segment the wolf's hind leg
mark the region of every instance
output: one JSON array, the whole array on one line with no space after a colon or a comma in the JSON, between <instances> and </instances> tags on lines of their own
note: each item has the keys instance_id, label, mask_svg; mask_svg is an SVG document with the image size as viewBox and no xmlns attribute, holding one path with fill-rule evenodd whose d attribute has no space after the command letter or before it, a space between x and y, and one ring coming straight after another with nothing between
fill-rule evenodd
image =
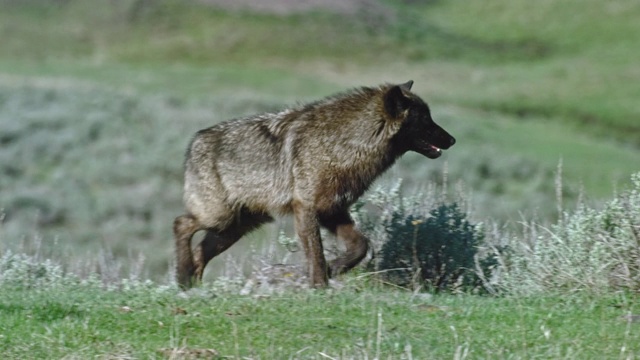
<instances>
[{"instance_id":1,"label":"wolf's hind leg","mask_svg":"<svg viewBox=\"0 0 640 360\"><path fill-rule=\"evenodd\" d=\"M203 240L197 246L194 250L193 255L195 268L194 273L194 277L196 281L201 282L206 265L216 256L222 253L238 241L243 236L249 232L257 228L264 223L272 220L271 216L264 214L257 214L246 212L242 212L238 218L226 229L222 231L217 230L213 228L209 228Z\"/></svg>"},{"instance_id":2,"label":"wolf's hind leg","mask_svg":"<svg viewBox=\"0 0 640 360\"><path fill-rule=\"evenodd\" d=\"M188 289L194 285L194 275L196 268L191 248L191 240L196 231L197 232L203 228L196 219L189 214L179 216L174 220L173 231L174 231L177 260L177 281L179 286L184 289Z\"/></svg>"}]
</instances>

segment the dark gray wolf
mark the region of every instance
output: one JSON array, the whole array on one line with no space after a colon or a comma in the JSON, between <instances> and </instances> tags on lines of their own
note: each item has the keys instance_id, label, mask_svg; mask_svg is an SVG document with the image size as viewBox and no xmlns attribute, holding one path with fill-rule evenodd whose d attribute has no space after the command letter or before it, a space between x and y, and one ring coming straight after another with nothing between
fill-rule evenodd
<instances>
[{"instance_id":1,"label":"dark gray wolf","mask_svg":"<svg viewBox=\"0 0 640 360\"><path fill-rule=\"evenodd\" d=\"M348 211L350 206L364 193L373 181L407 151L414 151L434 160L455 143L455 139L432 120L428 105L410 90L413 80L400 85L387 84L376 87L364 87L276 113L269 113L230 120L199 131L192 140L186 153L184 195L186 214L177 217L174 222L177 259L177 281L182 288L188 288L201 280L204 268L210 260L230 247L244 235L266 222L273 220L272 216L293 213L295 229L305 252L311 286L322 287L327 285L329 277L346 272L358 264L366 255L369 241L356 229ZM327 264L320 235L321 225L346 244L346 252ZM191 238L199 229L207 232L201 243L192 251Z\"/></svg>"}]
</instances>

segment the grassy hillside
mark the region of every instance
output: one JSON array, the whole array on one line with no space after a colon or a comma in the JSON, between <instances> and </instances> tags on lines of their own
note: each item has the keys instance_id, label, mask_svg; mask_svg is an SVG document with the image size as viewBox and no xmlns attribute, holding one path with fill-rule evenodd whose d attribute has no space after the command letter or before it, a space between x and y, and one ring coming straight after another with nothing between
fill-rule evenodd
<instances>
[{"instance_id":1,"label":"grassy hillside","mask_svg":"<svg viewBox=\"0 0 640 360\"><path fill-rule=\"evenodd\" d=\"M3 359L48 358L96 358L429 359L504 358L631 359L639 357L640 222L640 67L640 4L635 0L584 0L388 1L362 0L371 7L356 12L330 8L279 15L262 11L211 6L224 0L143 0L0 0L0 353ZM184 293L174 283L172 219L182 212L182 158L192 133L223 119L277 109L356 86L415 80L414 90L430 103L436 121L457 137L457 144L437 161L409 153L369 191L354 213L380 258L382 244L390 239L390 218L418 237L418 221L409 221L409 215L424 216L443 201L457 201L480 241L475 272L482 281L471 290L455 284L441 293L425 294L414 259L400 259L412 276L410 289L400 288L370 263L332 281L330 290L307 290L289 267L273 276L274 263L301 264L301 252L291 252L291 219L283 219L249 236L210 264L203 287ZM457 232L441 251L460 253ZM336 243L328 236L324 245L329 257L335 256Z\"/></svg>"},{"instance_id":2,"label":"grassy hillside","mask_svg":"<svg viewBox=\"0 0 640 360\"><path fill-rule=\"evenodd\" d=\"M84 59L99 63L120 62L164 65L174 63L207 66L226 63L289 68L295 64L311 76L319 76L322 64L340 74L340 66L356 65L360 68L402 62L421 64L425 75L450 70L435 80L451 102L512 114L516 117L536 116L555 117L578 124L581 130L593 128L595 135L606 129L609 137L614 136L640 146L639 128L635 119L640 113L636 100L640 93L636 62L640 28L636 20L640 12L639 4L630 0L603 3L598 0L536 3L500 0L470 5L463 1L448 1L425 5L406 5L390 2L371 10L345 15L318 12L284 16L255 13L249 11L229 12L211 6L188 4L179 0L98 2L89 4L77 1L53 3L35 0L22 5L7 3L3 5L1 32L6 40L0 48L2 58L39 61ZM415 77L423 74L412 69Z\"/></svg>"},{"instance_id":3,"label":"grassy hillside","mask_svg":"<svg viewBox=\"0 0 640 360\"><path fill-rule=\"evenodd\" d=\"M583 190L588 199L598 200L627 185L630 174L638 169L640 139L638 126L640 83L636 63L639 7L634 1L538 2L496 0L470 5L463 1L415 2L411 5L392 1L355 14L320 12L274 15L247 10L233 11L176 0L152 2L131 0L86 2L32 0L23 2L0 1L0 199L4 215L2 249L42 241L53 253L89 255L98 247L108 248L119 258L128 259L143 250L151 273L165 273L171 257L170 221L181 212L181 163L185 145L196 130L227 118L279 108L300 101L310 100L355 86L414 80L416 92L429 101L437 121L455 135L459 143L437 162L410 153L382 181L404 178L407 194L442 181L444 172L450 184L463 183L478 218L512 222L534 213L546 220L556 217L556 165L562 160L563 196L570 207ZM274 238L277 226L255 238Z\"/></svg>"}]
</instances>

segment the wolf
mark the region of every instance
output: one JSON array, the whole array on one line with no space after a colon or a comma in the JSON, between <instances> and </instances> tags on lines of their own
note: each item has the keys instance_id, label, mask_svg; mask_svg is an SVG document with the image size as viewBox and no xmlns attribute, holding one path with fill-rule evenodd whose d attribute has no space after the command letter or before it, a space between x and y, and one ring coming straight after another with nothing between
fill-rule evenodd
<instances>
[{"instance_id":1,"label":"wolf","mask_svg":"<svg viewBox=\"0 0 640 360\"><path fill-rule=\"evenodd\" d=\"M375 87L362 87L275 113L267 113L229 120L196 132L188 147L184 167L184 203L187 213L177 217L173 224L177 261L177 282L185 290L200 282L207 263L239 240L242 236L281 215L293 214L295 230L305 252L310 286L319 288L327 286L329 278L345 272L356 266L367 254L369 242L356 228L348 209L368 188L376 178L393 165L396 160L408 151L416 152L434 160L457 141L450 134L433 121L428 104L411 91L413 80L402 84L385 84ZM346 252L328 263L325 258L319 228L324 227L345 244ZM199 230L206 231L203 240L192 250L191 237Z\"/></svg>"}]
</instances>

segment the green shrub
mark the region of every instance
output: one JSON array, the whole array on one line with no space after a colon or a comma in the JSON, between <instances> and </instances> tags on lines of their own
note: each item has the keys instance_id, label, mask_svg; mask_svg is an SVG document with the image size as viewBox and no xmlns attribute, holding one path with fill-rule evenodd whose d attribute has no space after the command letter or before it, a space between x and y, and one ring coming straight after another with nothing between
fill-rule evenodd
<instances>
[{"instance_id":1,"label":"green shrub","mask_svg":"<svg viewBox=\"0 0 640 360\"><path fill-rule=\"evenodd\" d=\"M378 266L386 280L401 286L423 286L437 291L460 289L467 290L481 286L480 278L475 272L478 247L484 239L476 227L467 221L466 216L459 208L456 203L440 205L426 216L411 213L407 214L401 209L394 212L387 226L388 239L382 247ZM486 261L480 265L486 267L491 264Z\"/></svg>"}]
</instances>

